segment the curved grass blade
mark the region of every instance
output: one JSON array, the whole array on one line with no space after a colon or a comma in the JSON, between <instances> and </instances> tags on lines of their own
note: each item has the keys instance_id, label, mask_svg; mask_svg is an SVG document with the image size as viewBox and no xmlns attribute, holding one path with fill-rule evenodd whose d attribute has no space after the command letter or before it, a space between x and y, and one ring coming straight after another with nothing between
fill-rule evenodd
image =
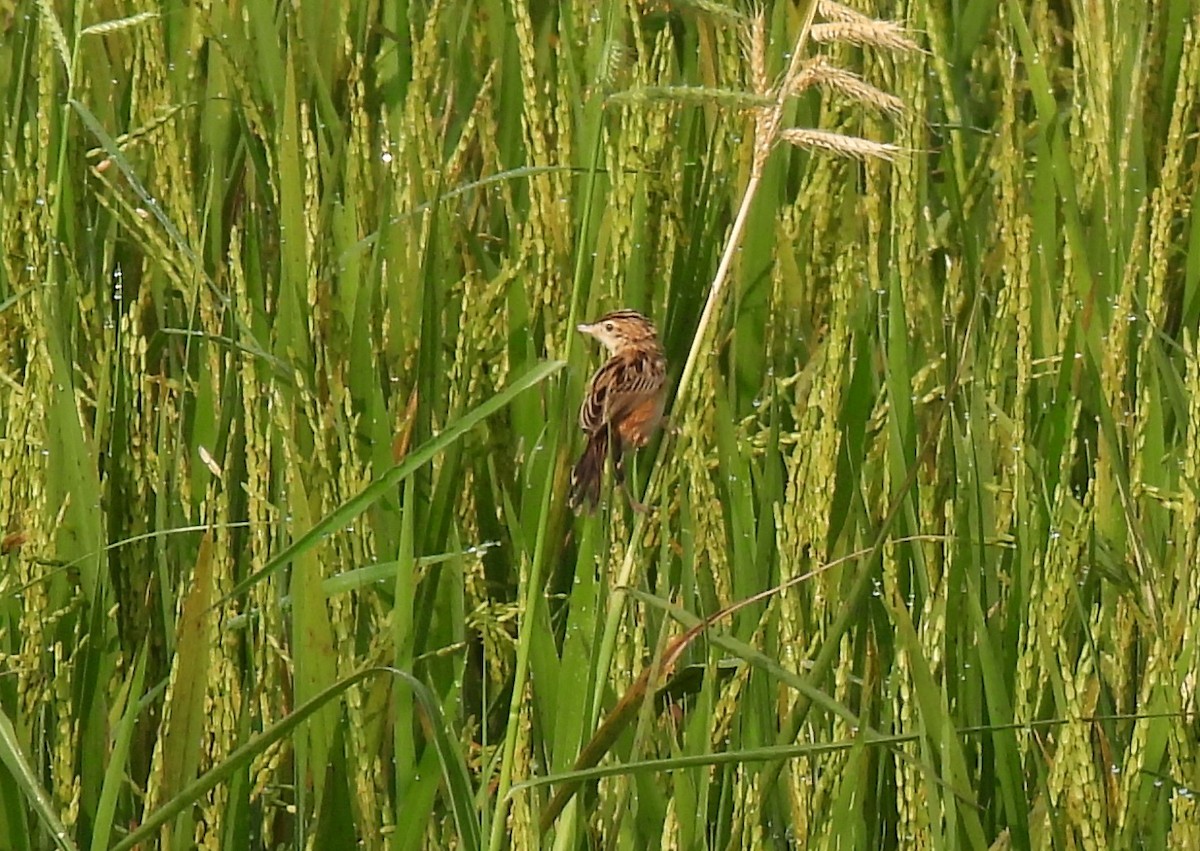
<instances>
[{"instance_id":1,"label":"curved grass blade","mask_svg":"<svg viewBox=\"0 0 1200 851\"><path fill-rule=\"evenodd\" d=\"M608 777L639 772L666 772L694 768L734 764L738 765L818 756L848 750L862 745L862 738L844 741L800 743L785 745L767 745L751 748L609 764L582 769L576 769L535 777L513 784L509 793L510 798L523 791L553 785L571 785L575 787L583 783ZM919 739L920 733L878 735L867 739L868 744L891 748Z\"/></svg>"},{"instance_id":2,"label":"curved grass blade","mask_svg":"<svg viewBox=\"0 0 1200 851\"><path fill-rule=\"evenodd\" d=\"M58 817L55 806L50 796L41 785L33 769L21 748L20 742L10 718L0 709L0 761L8 770L20 790L31 803L40 820L50 833L59 849L66 851L76 851L77 847L71 839L68 831Z\"/></svg>"},{"instance_id":3,"label":"curved grass blade","mask_svg":"<svg viewBox=\"0 0 1200 851\"><path fill-rule=\"evenodd\" d=\"M624 589L630 596L661 609L688 629L673 639L652 666L646 668L608 715L576 759L572 772L562 775L565 779L541 815L540 828L543 833L548 830L577 791L586 771L596 766L616 742L646 698L652 683L656 689L670 677L677 662L689 645L711 627L740 610L778 594L844 561L861 557L873 551L864 551L850 554L813 571L790 579L781 584L744 598L704 618L699 617L660 597L634 588ZM789 670L770 657L748 644L726 635L711 632L707 640L759 668L804 696L810 703L819 706L860 731L868 743L886 741L889 737L862 722L854 712L812 684L809 679ZM918 766L927 773L932 781L947 788L960 800L973 801L965 792L939 776L927 763L897 751L897 756ZM926 536L913 536L913 540Z\"/></svg>"},{"instance_id":4,"label":"curved grass blade","mask_svg":"<svg viewBox=\"0 0 1200 851\"><path fill-rule=\"evenodd\" d=\"M91 846L92 851L102 851L108 847L120 791L125 781L125 773L136 720L142 707L142 696L149 645L144 644L138 654L124 692L124 706L107 767L95 818L95 826L92 833Z\"/></svg>"},{"instance_id":5,"label":"curved grass blade","mask_svg":"<svg viewBox=\"0 0 1200 851\"><path fill-rule=\"evenodd\" d=\"M376 674L390 674L404 680L412 690L422 712L423 726L437 753L462 848L468 851L478 851L481 843L479 825L474 816L473 796L466 766L448 733L444 717L431 691L410 673L381 666L363 669L333 684L296 708L294 712L251 739L231 753L227 759L193 781L155 811L146 815L141 825L113 847L110 851L125 851L142 843L150 843L160 827L188 808L214 787L230 778L273 744L292 733L315 713L353 686ZM0 744L4 741L4 728L8 720L0 713ZM75 849L68 841L60 848Z\"/></svg>"},{"instance_id":6,"label":"curved grass blade","mask_svg":"<svg viewBox=\"0 0 1200 851\"><path fill-rule=\"evenodd\" d=\"M6 299L0 302L0 314L15 305L21 298L31 294L35 291L33 287L28 287L15 293Z\"/></svg>"},{"instance_id":7,"label":"curved grass blade","mask_svg":"<svg viewBox=\"0 0 1200 851\"><path fill-rule=\"evenodd\" d=\"M630 588L625 590L632 596L659 607L688 628L684 633L672 639L654 664L646 668L626 692L579 754L574 766L575 772L595 767L616 742L648 695L651 685L656 690L670 678L679 659L690 644L712 626L739 611L805 580L812 574L791 579L782 585L748 597L702 619L654 595ZM714 635L709 639L764 669L857 728L864 729L873 736L880 736L875 731L863 727L855 714L830 697L755 649L735 639ZM577 791L580 781L568 780L560 786L541 816L540 829L545 833Z\"/></svg>"},{"instance_id":8,"label":"curved grass blade","mask_svg":"<svg viewBox=\"0 0 1200 851\"><path fill-rule=\"evenodd\" d=\"M207 534L201 540L190 590L184 600L182 614L179 622L176 658L172 664L175 674L175 684L171 693L169 722L162 737L164 796L169 796L185 786L194 775L200 762L206 715L205 703L208 686L209 660L212 642L207 623L211 596L214 589L211 535ZM190 834L190 826L184 822L174 825L175 840Z\"/></svg>"},{"instance_id":9,"label":"curved grass blade","mask_svg":"<svg viewBox=\"0 0 1200 851\"><path fill-rule=\"evenodd\" d=\"M347 247L337 259L335 270L342 272L354 258L364 253L377 242L386 231L430 210L445 202L467 194L475 190L481 190L510 181L559 172L582 172L583 170L573 166L556 165L552 166L524 166L507 170L457 186L403 212L394 215L379 229Z\"/></svg>"},{"instance_id":10,"label":"curved grass blade","mask_svg":"<svg viewBox=\"0 0 1200 851\"><path fill-rule=\"evenodd\" d=\"M565 361L546 361L535 366L498 394L466 414L414 451L357 495L343 503L265 565L262 569L239 582L217 605L240 595L278 570L297 556L313 547L326 536L340 529L380 499L391 493L398 484L485 419L506 406L519 394L549 377L564 367Z\"/></svg>"},{"instance_id":11,"label":"curved grass blade","mask_svg":"<svg viewBox=\"0 0 1200 851\"><path fill-rule=\"evenodd\" d=\"M147 189L117 143L87 106L74 98L69 98L67 102L77 113L85 126L98 140L111 161L115 164L143 206L159 223L175 247L189 262L191 272L199 277L213 294L230 313L239 334L246 342L247 350L271 365L283 374L291 374L290 366L270 353L261 346L249 327L243 322L238 312L231 309L231 300L229 295L219 288L205 270L205 266L197 256L191 245L163 208Z\"/></svg>"},{"instance_id":12,"label":"curved grass blade","mask_svg":"<svg viewBox=\"0 0 1200 851\"><path fill-rule=\"evenodd\" d=\"M393 669L387 669L408 683L422 711L422 727L436 749L461 846L468 851L479 851L482 847L482 835L475 808L474 795L464 757L458 747L456 740L448 735L448 727L439 705L428 687L411 674Z\"/></svg>"}]
</instances>

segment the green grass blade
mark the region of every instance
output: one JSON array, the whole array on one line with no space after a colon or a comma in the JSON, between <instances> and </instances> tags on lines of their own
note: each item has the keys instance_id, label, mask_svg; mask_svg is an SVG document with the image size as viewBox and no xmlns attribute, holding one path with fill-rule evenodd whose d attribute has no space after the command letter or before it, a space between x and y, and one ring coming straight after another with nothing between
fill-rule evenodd
<instances>
[{"instance_id":1,"label":"green grass blade","mask_svg":"<svg viewBox=\"0 0 1200 851\"><path fill-rule=\"evenodd\" d=\"M127 764L132 737L140 708L148 654L148 648L144 646L138 655L122 693L124 701L123 712L119 704L115 709L120 712L120 719L104 776L104 782L95 816L90 848L94 851L105 851L109 847L119 795L126 781L125 770Z\"/></svg>"},{"instance_id":2,"label":"green grass blade","mask_svg":"<svg viewBox=\"0 0 1200 851\"><path fill-rule=\"evenodd\" d=\"M192 584L184 603L176 645L175 674L163 742L162 779L159 796L167 800L194 780L200 760L206 713L206 699L209 682L209 658L212 647L209 606L214 591L212 538L206 534L201 542L192 578ZM182 842L191 835L190 820L182 811L173 831L175 841Z\"/></svg>"},{"instance_id":3,"label":"green grass blade","mask_svg":"<svg viewBox=\"0 0 1200 851\"><path fill-rule=\"evenodd\" d=\"M125 851L149 840L161 826L191 806L207 792L246 767L272 744L293 733L315 713L356 685L373 676L388 674L406 680L427 718L455 818L463 848L479 851L480 843L478 824L473 817L473 798L465 764L456 746L448 734L439 705L427 688L410 674L385 667L376 667L359 671L335 683L296 708L293 712L239 747L224 761L191 782L153 812L145 815L139 827L113 846L111 851ZM0 715L0 735L4 731L5 718ZM63 844L63 849L75 847Z\"/></svg>"},{"instance_id":4,"label":"green grass blade","mask_svg":"<svg viewBox=\"0 0 1200 851\"><path fill-rule=\"evenodd\" d=\"M337 662L327 601L322 585L322 562L315 547L297 554L293 566L289 586L293 603L291 611L291 648L296 702L301 703L322 692L337 680ZM315 713L296 749L298 791L303 793L311 781L313 793L312 808L319 812L324 803L325 787L338 720L337 706L331 705ZM313 526L309 495L299 470L294 468L289 488L290 506L296 530L301 536Z\"/></svg>"},{"instance_id":5,"label":"green grass blade","mask_svg":"<svg viewBox=\"0 0 1200 851\"><path fill-rule=\"evenodd\" d=\"M56 847L64 851L76 851L77 847L71 838L70 833L60 820L50 796L41 785L31 765L25 755L11 720L7 714L0 710L0 760L50 836Z\"/></svg>"}]
</instances>

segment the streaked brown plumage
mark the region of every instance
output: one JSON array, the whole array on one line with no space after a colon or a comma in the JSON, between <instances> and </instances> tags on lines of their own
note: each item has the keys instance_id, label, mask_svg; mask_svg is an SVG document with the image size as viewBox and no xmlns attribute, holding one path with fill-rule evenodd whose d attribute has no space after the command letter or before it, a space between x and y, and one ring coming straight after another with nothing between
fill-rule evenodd
<instances>
[{"instance_id":1,"label":"streaked brown plumage","mask_svg":"<svg viewBox=\"0 0 1200 851\"><path fill-rule=\"evenodd\" d=\"M605 457L612 457L616 481L621 485L635 510L643 511L644 507L634 499L624 479L623 455L626 447L638 448L647 444L662 420L666 362L654 325L644 316L632 310L619 310L605 315L593 323L579 325L578 330L594 337L606 347L611 357L593 376L580 409L579 422L588 437L587 447L572 472L569 504L574 510L584 506L590 511L598 504Z\"/></svg>"}]
</instances>

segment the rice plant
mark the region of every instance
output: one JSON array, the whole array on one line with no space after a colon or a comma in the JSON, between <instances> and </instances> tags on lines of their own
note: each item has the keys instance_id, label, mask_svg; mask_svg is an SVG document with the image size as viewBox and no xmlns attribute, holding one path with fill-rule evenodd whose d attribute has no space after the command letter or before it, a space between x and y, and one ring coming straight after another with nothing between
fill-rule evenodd
<instances>
[{"instance_id":1,"label":"rice plant","mask_svg":"<svg viewBox=\"0 0 1200 851\"><path fill-rule=\"evenodd\" d=\"M0 848L633 848L1198 847L1196 701L1199 626L1200 228L1197 223L1200 51L1196 1L998 3L666 0L632 3L319 3L14 0L0 13ZM568 510L568 475L583 441L575 415L598 356L574 328L616 307L653 318L669 361L669 425L627 470L644 515L607 489L595 516Z\"/></svg>"}]
</instances>

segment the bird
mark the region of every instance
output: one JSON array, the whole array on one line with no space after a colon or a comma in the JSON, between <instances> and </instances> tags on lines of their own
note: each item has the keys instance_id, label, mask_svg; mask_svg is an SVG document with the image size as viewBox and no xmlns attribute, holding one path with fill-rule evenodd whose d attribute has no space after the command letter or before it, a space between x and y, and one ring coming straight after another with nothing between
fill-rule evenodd
<instances>
[{"instance_id":1,"label":"bird","mask_svg":"<svg viewBox=\"0 0 1200 851\"><path fill-rule=\"evenodd\" d=\"M579 410L579 425L587 436L587 444L571 475L569 506L574 510L594 510L599 501L605 458L612 458L615 479L624 491L633 509L640 513L647 509L633 497L625 480L623 458L627 447L640 448L647 444L663 420L667 362L654 325L647 317L634 310L623 309L608 313L593 322L578 325L577 330L598 340L607 350L609 358L592 377Z\"/></svg>"}]
</instances>

